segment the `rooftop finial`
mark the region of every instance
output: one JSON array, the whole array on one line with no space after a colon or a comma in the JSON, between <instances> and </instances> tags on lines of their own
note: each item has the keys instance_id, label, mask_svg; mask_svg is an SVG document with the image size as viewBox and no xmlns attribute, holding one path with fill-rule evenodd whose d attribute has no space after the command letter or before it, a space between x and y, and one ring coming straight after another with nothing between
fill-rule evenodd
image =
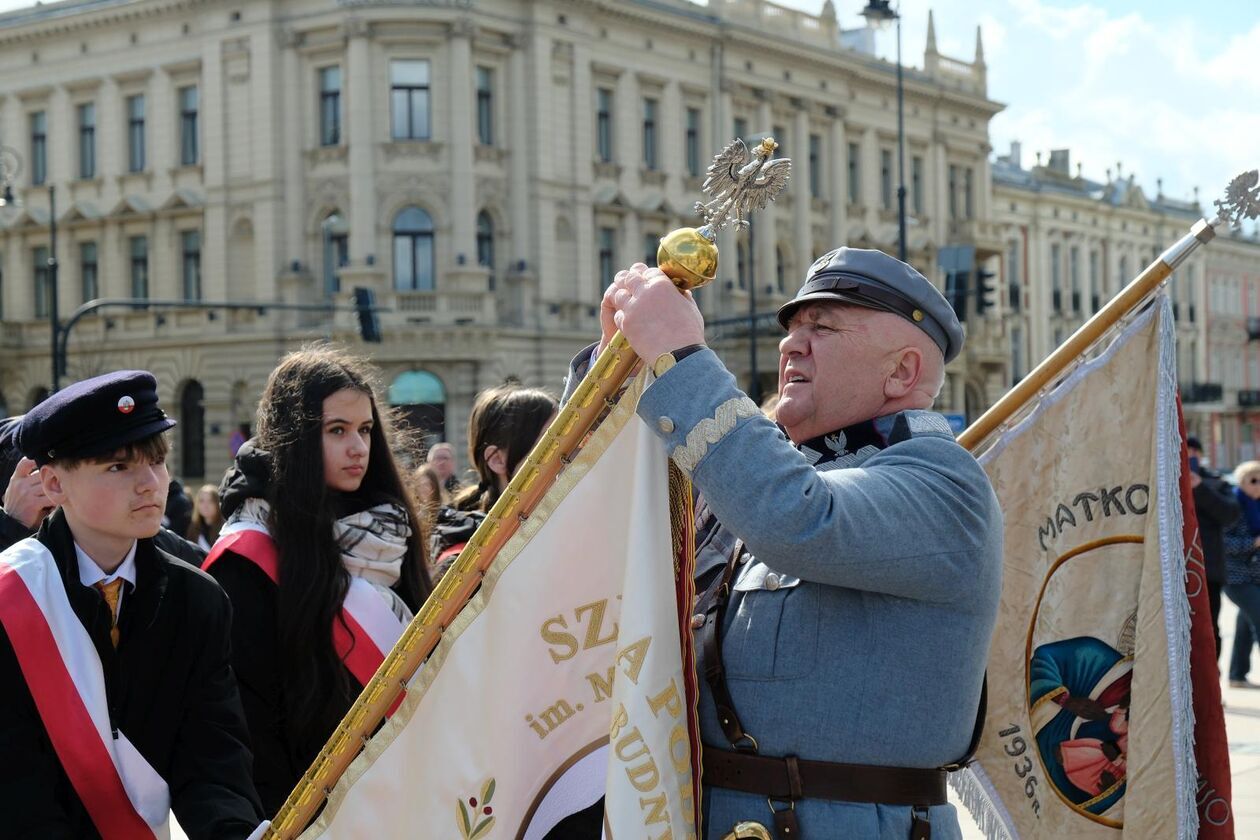
<instances>
[{"instance_id":1,"label":"rooftop finial","mask_svg":"<svg viewBox=\"0 0 1260 840\"><path fill-rule=\"evenodd\" d=\"M981 65L985 64L982 36L982 29L980 25L977 25L976 30L975 52L974 63Z\"/></svg>"},{"instance_id":2,"label":"rooftop finial","mask_svg":"<svg viewBox=\"0 0 1260 840\"><path fill-rule=\"evenodd\" d=\"M936 37L934 23L934 16L933 11L929 8L929 14L927 34L925 51L929 53L937 53Z\"/></svg>"}]
</instances>

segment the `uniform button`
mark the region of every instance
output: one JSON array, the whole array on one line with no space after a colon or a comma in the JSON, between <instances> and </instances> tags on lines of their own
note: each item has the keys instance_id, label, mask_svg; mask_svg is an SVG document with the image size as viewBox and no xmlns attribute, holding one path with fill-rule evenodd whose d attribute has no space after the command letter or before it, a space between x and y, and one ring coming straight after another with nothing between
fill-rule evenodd
<instances>
[{"instance_id":1,"label":"uniform button","mask_svg":"<svg viewBox=\"0 0 1260 840\"><path fill-rule=\"evenodd\" d=\"M705 624L705 618L703 614L694 614L691 619L691 629L699 629Z\"/></svg>"},{"instance_id":2,"label":"uniform button","mask_svg":"<svg viewBox=\"0 0 1260 840\"><path fill-rule=\"evenodd\" d=\"M765 588L771 591L777 590L780 586L780 578L776 573L770 572L765 576L764 583Z\"/></svg>"},{"instance_id":3,"label":"uniform button","mask_svg":"<svg viewBox=\"0 0 1260 840\"><path fill-rule=\"evenodd\" d=\"M669 434L673 432L675 428L675 425L671 418L663 416L658 418L657 425L659 430L665 434Z\"/></svg>"}]
</instances>

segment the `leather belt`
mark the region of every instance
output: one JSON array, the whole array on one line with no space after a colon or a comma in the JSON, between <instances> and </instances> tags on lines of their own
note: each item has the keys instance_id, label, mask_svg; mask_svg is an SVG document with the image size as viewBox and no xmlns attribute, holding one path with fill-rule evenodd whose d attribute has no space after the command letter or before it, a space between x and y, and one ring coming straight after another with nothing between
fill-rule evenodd
<instances>
[{"instance_id":1,"label":"leather belt","mask_svg":"<svg viewBox=\"0 0 1260 840\"><path fill-rule=\"evenodd\" d=\"M793 757L779 758L727 751L705 746L703 750L703 784L785 801L814 798L851 802L909 806L929 806L945 804L947 800L946 770L942 769L905 768L812 761Z\"/></svg>"}]
</instances>

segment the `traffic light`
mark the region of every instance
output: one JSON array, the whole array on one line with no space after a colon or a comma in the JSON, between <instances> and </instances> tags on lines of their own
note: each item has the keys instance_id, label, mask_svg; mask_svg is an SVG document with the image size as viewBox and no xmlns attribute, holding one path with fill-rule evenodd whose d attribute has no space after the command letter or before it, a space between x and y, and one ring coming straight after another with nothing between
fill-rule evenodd
<instances>
[{"instance_id":1,"label":"traffic light","mask_svg":"<svg viewBox=\"0 0 1260 840\"><path fill-rule=\"evenodd\" d=\"M946 286L945 295L959 320L963 322L967 321L967 305L969 272L964 270L955 270L946 272Z\"/></svg>"},{"instance_id":2,"label":"traffic light","mask_svg":"<svg viewBox=\"0 0 1260 840\"><path fill-rule=\"evenodd\" d=\"M382 339L378 317L375 308L375 295L372 289L364 287L355 287L354 292L355 308L358 316L361 339L365 342L381 343Z\"/></svg>"},{"instance_id":3,"label":"traffic light","mask_svg":"<svg viewBox=\"0 0 1260 840\"><path fill-rule=\"evenodd\" d=\"M976 274L976 306L978 315L983 316L988 309L996 307L997 302L996 298L997 286L989 281L995 277L995 273L977 267Z\"/></svg>"}]
</instances>

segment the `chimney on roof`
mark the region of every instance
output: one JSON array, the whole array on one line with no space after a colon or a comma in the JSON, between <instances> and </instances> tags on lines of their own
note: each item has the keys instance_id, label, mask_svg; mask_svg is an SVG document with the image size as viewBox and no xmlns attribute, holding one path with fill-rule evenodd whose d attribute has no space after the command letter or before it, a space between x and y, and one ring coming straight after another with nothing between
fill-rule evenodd
<instances>
[{"instance_id":1,"label":"chimney on roof","mask_svg":"<svg viewBox=\"0 0 1260 840\"><path fill-rule=\"evenodd\" d=\"M1008 161L1018 169L1022 169L1022 149L1020 141L1012 141L1010 144L1010 149L1008 157Z\"/></svg>"},{"instance_id":2,"label":"chimney on roof","mask_svg":"<svg viewBox=\"0 0 1260 840\"><path fill-rule=\"evenodd\" d=\"M1050 153L1049 170L1066 176L1070 176L1070 149L1052 149Z\"/></svg>"}]
</instances>

